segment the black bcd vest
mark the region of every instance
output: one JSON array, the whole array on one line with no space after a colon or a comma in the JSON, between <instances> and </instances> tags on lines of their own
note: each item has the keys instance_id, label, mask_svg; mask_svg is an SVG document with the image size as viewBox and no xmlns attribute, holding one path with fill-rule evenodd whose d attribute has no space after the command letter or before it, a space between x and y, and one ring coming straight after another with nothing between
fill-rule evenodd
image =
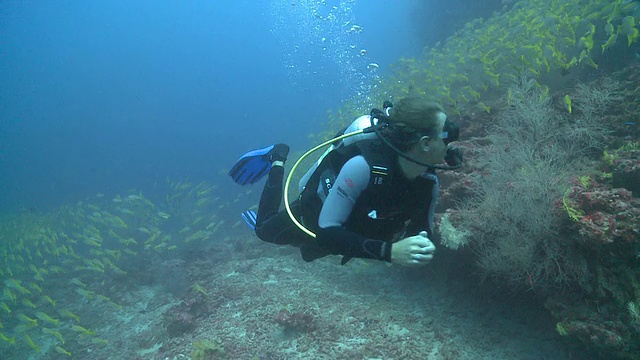
<instances>
[{"instance_id":1,"label":"black bcd vest","mask_svg":"<svg viewBox=\"0 0 640 360\"><path fill-rule=\"evenodd\" d=\"M362 155L370 166L370 176L369 185L358 198L348 219L344 226L349 230L369 238L383 240L390 240L403 230L408 220L417 220L420 224L427 221L428 213L434 181L424 177L419 177L413 180L406 179L401 173L398 163L398 155L379 139L364 139L346 146L340 146L328 153L311 176L300 196L303 223L314 232L318 230L318 219L324 200L333 186L336 178L345 163L355 156ZM424 230L425 225L420 225L413 229L406 229L407 232ZM432 229L427 229L430 235Z\"/></svg>"}]
</instances>

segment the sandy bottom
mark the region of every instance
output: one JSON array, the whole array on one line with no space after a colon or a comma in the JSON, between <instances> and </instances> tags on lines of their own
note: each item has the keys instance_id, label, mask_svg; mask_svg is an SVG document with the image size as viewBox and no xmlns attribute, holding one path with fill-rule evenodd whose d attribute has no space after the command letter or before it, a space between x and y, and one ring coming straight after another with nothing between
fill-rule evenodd
<instances>
[{"instance_id":1,"label":"sandy bottom","mask_svg":"<svg viewBox=\"0 0 640 360\"><path fill-rule=\"evenodd\" d=\"M455 264L456 254L446 252L426 268L410 269L374 261L353 260L341 267L339 257L329 257L306 264L295 249L263 243L253 236L243 236L195 254L181 254L188 261L165 259L145 271L163 274L147 284L117 288L118 283L110 284L124 309L94 306L89 310L96 314L93 327L109 344L86 344L82 349L73 349L73 359L191 359L195 340L208 340L220 344L224 350L207 354L206 359L492 359L594 359L569 340L558 335L553 321L531 294L515 295L478 285L473 276L463 276ZM166 315L173 309L185 309L185 303L199 296L200 302L193 313L193 328L173 337L168 334ZM311 322L304 328L286 328L274 320L282 310L286 314L308 314L303 317ZM176 297L166 290L182 286L186 291ZM197 282L207 295L195 294L192 287ZM50 351L47 358L69 358ZM169 265L177 268L171 271L155 268Z\"/></svg>"}]
</instances>

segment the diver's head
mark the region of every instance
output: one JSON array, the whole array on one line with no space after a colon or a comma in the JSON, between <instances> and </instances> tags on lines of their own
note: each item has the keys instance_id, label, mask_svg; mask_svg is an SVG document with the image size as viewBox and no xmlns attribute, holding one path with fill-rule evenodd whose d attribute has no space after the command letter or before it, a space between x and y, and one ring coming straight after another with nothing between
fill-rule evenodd
<instances>
[{"instance_id":1,"label":"diver's head","mask_svg":"<svg viewBox=\"0 0 640 360\"><path fill-rule=\"evenodd\" d=\"M445 136L443 133L447 117L441 105L431 99L424 97L407 97L397 101L390 112L388 132L387 132L389 140L397 145L398 149L408 153L414 153L429 163L442 163L446 150Z\"/></svg>"},{"instance_id":2,"label":"diver's head","mask_svg":"<svg viewBox=\"0 0 640 360\"><path fill-rule=\"evenodd\" d=\"M407 97L398 101L394 106L389 103L389 107L385 106L385 111L372 109L370 115L371 126L363 132L374 132L402 158L422 167L449 170L460 168L462 161L462 154L460 150L446 146L450 143L459 139L459 127L454 123L448 121L443 109L437 102L426 97ZM441 165L445 159L448 165Z\"/></svg>"}]
</instances>

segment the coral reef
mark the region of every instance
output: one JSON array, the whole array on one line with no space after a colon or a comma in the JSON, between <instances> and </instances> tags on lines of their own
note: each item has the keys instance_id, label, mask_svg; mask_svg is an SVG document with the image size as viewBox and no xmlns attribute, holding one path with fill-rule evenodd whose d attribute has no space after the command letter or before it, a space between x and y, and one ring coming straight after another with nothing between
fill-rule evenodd
<instances>
[{"instance_id":1,"label":"coral reef","mask_svg":"<svg viewBox=\"0 0 640 360\"><path fill-rule=\"evenodd\" d=\"M447 212L440 217L438 229L441 235L441 244L452 250L456 250L463 246L467 245L469 241L470 231L462 230L455 228L449 219L451 212Z\"/></svg>"},{"instance_id":2,"label":"coral reef","mask_svg":"<svg viewBox=\"0 0 640 360\"><path fill-rule=\"evenodd\" d=\"M196 283L181 301L179 305L176 305L167 310L163 316L165 328L170 337L174 337L181 336L188 332L192 331L195 327L197 318L203 315L206 311L208 304L206 300L206 290Z\"/></svg>"},{"instance_id":3,"label":"coral reef","mask_svg":"<svg viewBox=\"0 0 640 360\"><path fill-rule=\"evenodd\" d=\"M274 322L282 326L284 331L289 334L294 333L306 333L314 331L316 328L315 317L309 312L291 312L287 309L282 309L274 316Z\"/></svg>"},{"instance_id":4,"label":"coral reef","mask_svg":"<svg viewBox=\"0 0 640 360\"><path fill-rule=\"evenodd\" d=\"M194 349L191 353L191 360L200 360L217 359L225 357L225 352L223 346L219 342L207 339L193 341L195 342L193 344Z\"/></svg>"},{"instance_id":5,"label":"coral reef","mask_svg":"<svg viewBox=\"0 0 640 360\"><path fill-rule=\"evenodd\" d=\"M612 186L625 188L633 192L634 196L640 197L640 144L636 143L629 143L618 150L617 149L610 160L613 174L612 175Z\"/></svg>"},{"instance_id":6,"label":"coral reef","mask_svg":"<svg viewBox=\"0 0 640 360\"><path fill-rule=\"evenodd\" d=\"M572 186L565 195L565 199L569 199L576 212L565 221L564 227L578 233L582 244L598 250L604 245L608 245L609 250L622 247L620 254L634 254L635 247L640 246L640 199L634 197L630 190L623 188L613 188L608 183L589 177L577 178L572 179Z\"/></svg>"},{"instance_id":7,"label":"coral reef","mask_svg":"<svg viewBox=\"0 0 640 360\"><path fill-rule=\"evenodd\" d=\"M164 326L169 336L174 337L180 336L188 332L193 330L195 327L195 317L191 314L188 311L185 307L179 305L172 308L166 313L164 315Z\"/></svg>"}]
</instances>

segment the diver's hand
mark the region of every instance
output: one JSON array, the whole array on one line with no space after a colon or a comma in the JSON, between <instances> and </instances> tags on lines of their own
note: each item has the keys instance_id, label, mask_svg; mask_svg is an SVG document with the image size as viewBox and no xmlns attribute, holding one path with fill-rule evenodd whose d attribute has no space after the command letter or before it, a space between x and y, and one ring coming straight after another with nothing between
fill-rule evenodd
<instances>
[{"instance_id":1,"label":"diver's hand","mask_svg":"<svg viewBox=\"0 0 640 360\"><path fill-rule=\"evenodd\" d=\"M393 244L391 252L391 262L406 266L417 267L427 265L431 260L436 249L434 244L428 239L426 231L422 231L417 235L405 238Z\"/></svg>"}]
</instances>

